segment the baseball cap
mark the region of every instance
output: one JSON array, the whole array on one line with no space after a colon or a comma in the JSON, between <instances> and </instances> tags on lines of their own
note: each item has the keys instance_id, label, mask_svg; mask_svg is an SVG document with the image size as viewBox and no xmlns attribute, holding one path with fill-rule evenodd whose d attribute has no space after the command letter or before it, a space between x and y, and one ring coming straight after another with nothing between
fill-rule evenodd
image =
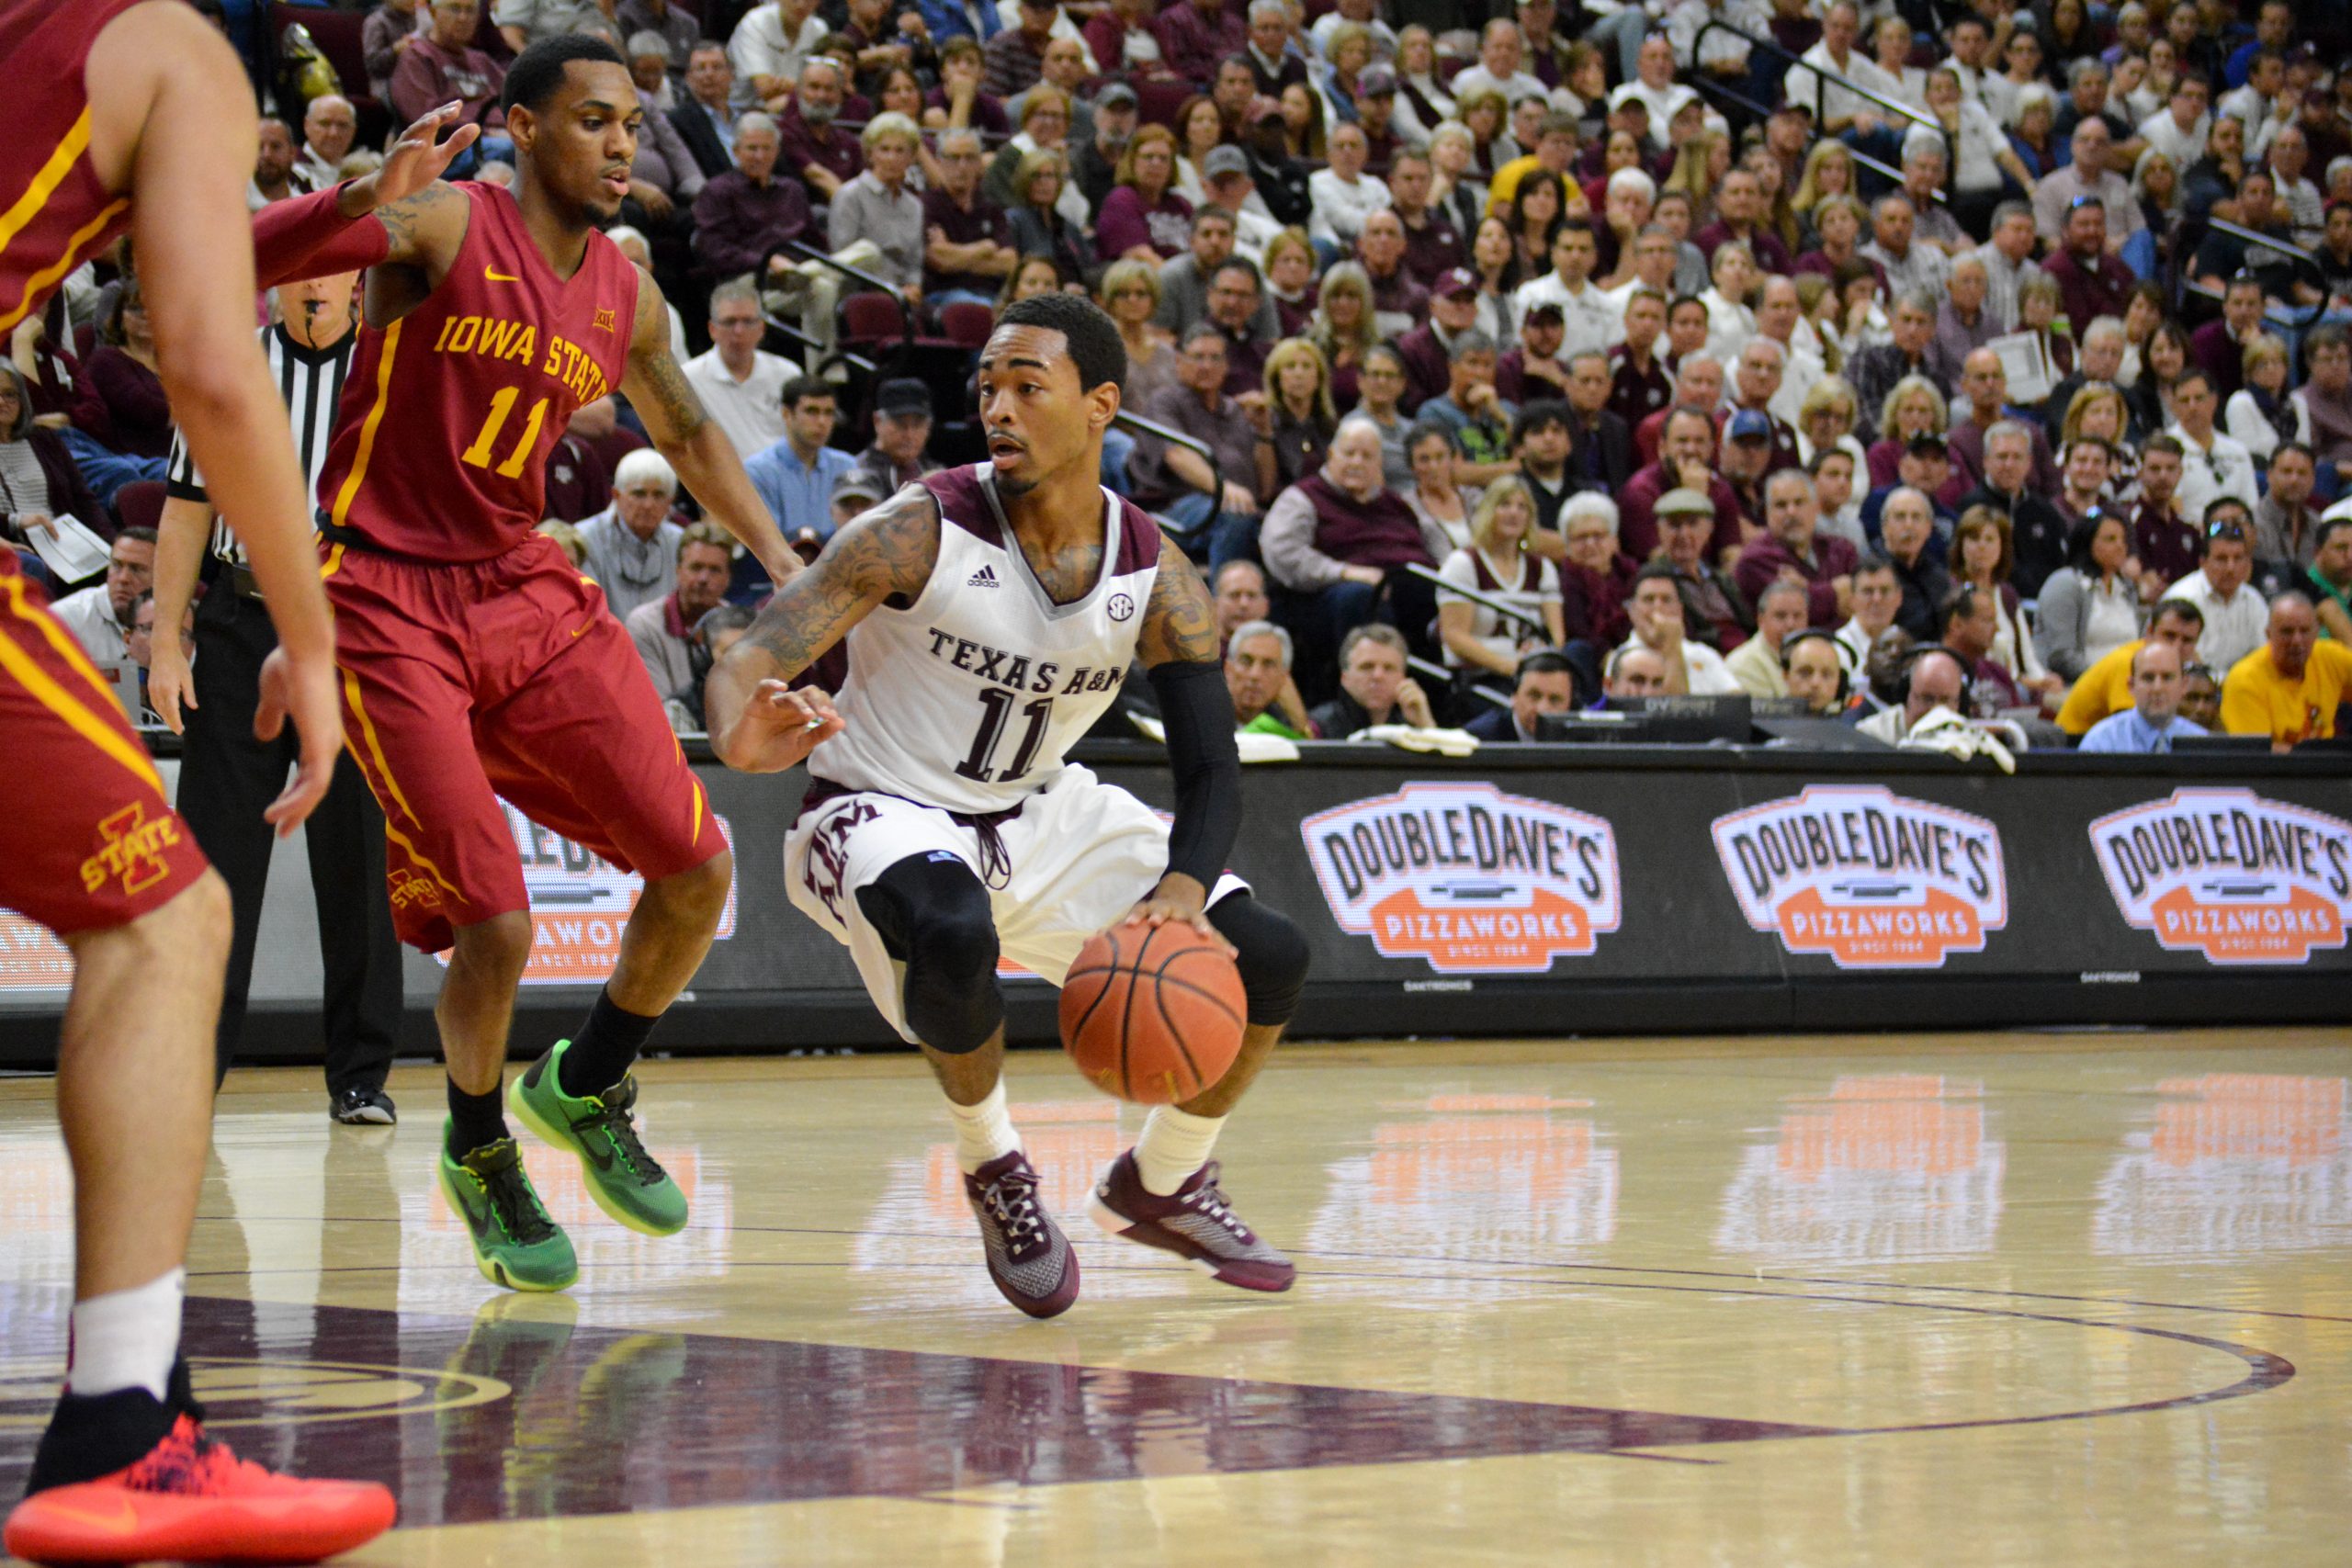
<instances>
[{"instance_id":1,"label":"baseball cap","mask_svg":"<svg viewBox=\"0 0 2352 1568\"><path fill-rule=\"evenodd\" d=\"M849 501L874 503L885 499L886 492L882 485L868 473L861 469L853 469L835 483L831 494L832 501Z\"/></svg>"},{"instance_id":2,"label":"baseball cap","mask_svg":"<svg viewBox=\"0 0 2352 1568\"><path fill-rule=\"evenodd\" d=\"M1247 118L1251 124L1259 124L1270 119L1280 120L1283 117L1282 106L1278 99L1271 96L1261 96L1253 99L1249 107Z\"/></svg>"},{"instance_id":3,"label":"baseball cap","mask_svg":"<svg viewBox=\"0 0 2352 1568\"><path fill-rule=\"evenodd\" d=\"M1214 178L1227 175L1246 175L1249 171L1249 159L1240 147L1229 144L1220 144L1205 155L1201 171L1204 178Z\"/></svg>"},{"instance_id":4,"label":"baseball cap","mask_svg":"<svg viewBox=\"0 0 2352 1568\"><path fill-rule=\"evenodd\" d=\"M1701 513L1712 514L1715 509L1709 496L1694 489L1679 487L1664 493L1654 506L1654 515L1666 515Z\"/></svg>"},{"instance_id":5,"label":"baseball cap","mask_svg":"<svg viewBox=\"0 0 2352 1568\"><path fill-rule=\"evenodd\" d=\"M1125 82L1114 81L1102 88L1093 100L1096 107L1136 107L1139 100L1135 89Z\"/></svg>"},{"instance_id":6,"label":"baseball cap","mask_svg":"<svg viewBox=\"0 0 2352 1568\"><path fill-rule=\"evenodd\" d=\"M880 414L893 416L914 414L930 417L934 411L929 387L920 379L906 378L885 381L878 388L876 398L876 412Z\"/></svg>"},{"instance_id":7,"label":"baseball cap","mask_svg":"<svg viewBox=\"0 0 2352 1568\"><path fill-rule=\"evenodd\" d=\"M1523 313L1522 321L1532 321L1541 319L1557 322L1565 321L1565 311L1562 305L1554 300L1540 300L1531 304Z\"/></svg>"},{"instance_id":8,"label":"baseball cap","mask_svg":"<svg viewBox=\"0 0 2352 1568\"><path fill-rule=\"evenodd\" d=\"M1948 461L1950 457L1945 436L1922 432L1912 436L1905 448L1909 455L1932 457Z\"/></svg>"},{"instance_id":9,"label":"baseball cap","mask_svg":"<svg viewBox=\"0 0 2352 1568\"><path fill-rule=\"evenodd\" d=\"M1646 115L1649 106L1646 98L1641 95L1639 84L1623 84L1614 90L1609 97L1609 107L1613 109L1626 107L1629 103L1640 107Z\"/></svg>"},{"instance_id":10,"label":"baseball cap","mask_svg":"<svg viewBox=\"0 0 2352 1568\"><path fill-rule=\"evenodd\" d=\"M1358 80L1358 94L1363 96L1393 95L1397 91L1396 79L1393 72L1384 67L1374 67L1363 72Z\"/></svg>"},{"instance_id":11,"label":"baseball cap","mask_svg":"<svg viewBox=\"0 0 2352 1568\"><path fill-rule=\"evenodd\" d=\"M1725 432L1727 438L1734 440L1771 440L1773 434L1771 422L1766 414L1753 410L1742 410L1734 413L1726 425Z\"/></svg>"},{"instance_id":12,"label":"baseball cap","mask_svg":"<svg viewBox=\"0 0 2352 1568\"><path fill-rule=\"evenodd\" d=\"M1468 270L1457 267L1450 269L1440 276L1432 291L1436 296L1448 297L1464 293L1478 293L1480 286L1477 277Z\"/></svg>"}]
</instances>

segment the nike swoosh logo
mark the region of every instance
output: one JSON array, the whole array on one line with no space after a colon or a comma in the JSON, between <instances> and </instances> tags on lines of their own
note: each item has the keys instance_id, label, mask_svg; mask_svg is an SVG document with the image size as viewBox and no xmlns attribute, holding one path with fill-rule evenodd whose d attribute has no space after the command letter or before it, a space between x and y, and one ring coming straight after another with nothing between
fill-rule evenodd
<instances>
[{"instance_id":1,"label":"nike swoosh logo","mask_svg":"<svg viewBox=\"0 0 2352 1568\"><path fill-rule=\"evenodd\" d=\"M494 282L518 282L522 280L518 275L505 275L498 272L492 266L485 265L484 276L487 280Z\"/></svg>"},{"instance_id":2,"label":"nike swoosh logo","mask_svg":"<svg viewBox=\"0 0 2352 1568\"><path fill-rule=\"evenodd\" d=\"M91 1507L52 1497L41 1502L40 1510L54 1518L69 1521L115 1535L128 1535L137 1529L140 1521L137 1511L129 1499L118 1496L114 1499L112 1512L99 1512Z\"/></svg>"},{"instance_id":3,"label":"nike swoosh logo","mask_svg":"<svg viewBox=\"0 0 2352 1568\"><path fill-rule=\"evenodd\" d=\"M490 1210L486 1200L479 1209L470 1200L472 1196L460 1184L457 1206L462 1218L478 1243L489 1241L491 1234Z\"/></svg>"},{"instance_id":4,"label":"nike swoosh logo","mask_svg":"<svg viewBox=\"0 0 2352 1568\"><path fill-rule=\"evenodd\" d=\"M582 635L587 628L587 623L583 624L574 629L571 635L574 639Z\"/></svg>"},{"instance_id":5,"label":"nike swoosh logo","mask_svg":"<svg viewBox=\"0 0 2352 1568\"><path fill-rule=\"evenodd\" d=\"M587 1138L579 1139L579 1145L584 1156L592 1162L600 1172L609 1172L615 1168L616 1158L607 1143L602 1149Z\"/></svg>"}]
</instances>

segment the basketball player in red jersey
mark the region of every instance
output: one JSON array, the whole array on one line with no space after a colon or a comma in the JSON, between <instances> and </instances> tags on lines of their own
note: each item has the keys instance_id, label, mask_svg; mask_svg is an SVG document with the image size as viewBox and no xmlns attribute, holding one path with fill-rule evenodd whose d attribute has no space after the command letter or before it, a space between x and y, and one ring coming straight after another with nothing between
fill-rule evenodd
<instances>
[{"instance_id":1,"label":"basketball player in red jersey","mask_svg":"<svg viewBox=\"0 0 2352 1568\"><path fill-rule=\"evenodd\" d=\"M930 475L839 531L810 570L786 585L713 671L707 689L713 746L731 767L771 773L808 757L810 789L786 849L791 898L849 949L879 1011L927 1056L950 1103L957 1156L991 1279L1012 1305L1037 1318L1065 1312L1079 1295L1079 1263L1044 1202L1005 1104L1000 953L1057 984L1094 932L1120 921L1188 921L1232 952L1249 1004L1241 1053L1221 1080L1182 1105L1154 1107L1136 1144L1101 1176L1089 1212L1111 1234L1177 1254L1231 1286L1274 1292L1291 1287L1295 1268L1235 1213L1210 1157L1222 1125L1281 1037L1307 970L1305 937L1224 869L1241 818L1239 765L1213 602L1189 560L1142 512L1099 485L1102 435L1119 409L1127 358L1116 326L1090 301L1058 293L1009 306L978 361L978 391L990 462ZM1172 825L1063 754L1114 703L1122 677L1140 658L1159 698L1177 796ZM803 699L784 684L844 638L851 672L811 753Z\"/></svg>"},{"instance_id":2,"label":"basketball player in red jersey","mask_svg":"<svg viewBox=\"0 0 2352 1568\"><path fill-rule=\"evenodd\" d=\"M209 1141L212 1035L230 934L228 894L166 801L157 770L82 651L0 549L0 901L53 930L74 953L77 971L58 1047L57 1104L74 1177L75 1281L66 1385L4 1533L7 1551L40 1562L187 1557L314 1558L358 1545L390 1526L394 1501L381 1486L297 1482L239 1461L206 1436L179 1350L185 1257ZM0 144L0 334L43 307L62 277L128 229L134 239L165 388L198 459L230 490L282 642L265 670L257 730L273 738L290 716L301 739L298 775L266 815L288 832L325 793L339 744L329 616L310 552L302 479L254 335L243 195L257 146L250 87L235 55L194 10L176 0L0 0L0 56L16 88L9 137Z\"/></svg>"},{"instance_id":3,"label":"basketball player in red jersey","mask_svg":"<svg viewBox=\"0 0 2352 1568\"><path fill-rule=\"evenodd\" d=\"M589 1192L610 1217L646 1235L673 1234L687 1219L684 1195L637 1139L630 1062L708 952L731 882L731 857L631 642L595 586L539 534L545 459L576 409L618 388L697 499L783 582L798 569L719 425L709 420L671 355L662 296L595 227L618 214L642 118L636 89L616 51L595 38L567 34L536 42L509 69L503 97L517 169L514 191L382 174L263 210L253 228L264 283L368 267L365 327L319 491L348 739L386 814L390 901L404 940L426 951L454 950L436 1012L450 1081L440 1184L471 1234L484 1276L511 1289L562 1290L577 1276L571 1242L545 1213L507 1133L499 1097L514 998L534 938L520 860L499 799L646 879L612 976L578 1035L560 1042L515 1081L510 1104L536 1133L580 1158ZM441 168L479 133L468 126L435 142L456 113L452 105L411 127Z\"/></svg>"}]
</instances>

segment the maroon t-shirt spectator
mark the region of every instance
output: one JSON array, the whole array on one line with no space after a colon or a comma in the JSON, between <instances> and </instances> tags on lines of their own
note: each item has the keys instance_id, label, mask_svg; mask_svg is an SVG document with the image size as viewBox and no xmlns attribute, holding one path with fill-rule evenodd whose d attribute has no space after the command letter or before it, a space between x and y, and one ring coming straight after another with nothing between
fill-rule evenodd
<instances>
[{"instance_id":1,"label":"maroon t-shirt spectator","mask_svg":"<svg viewBox=\"0 0 2352 1568\"><path fill-rule=\"evenodd\" d=\"M1787 249L1778 236L1758 225L1745 238L1760 271L1787 276L1793 271L1793 263ZM1723 244L1736 238L1726 222L1719 220L1698 231L1691 242L1706 255L1711 267L1715 251Z\"/></svg>"},{"instance_id":2,"label":"maroon t-shirt spectator","mask_svg":"<svg viewBox=\"0 0 2352 1568\"><path fill-rule=\"evenodd\" d=\"M1420 227L1406 224L1405 267L1422 284L1432 288L1443 272L1468 265L1466 251L1458 230L1434 211L1428 211Z\"/></svg>"},{"instance_id":3,"label":"maroon t-shirt spectator","mask_svg":"<svg viewBox=\"0 0 2352 1568\"><path fill-rule=\"evenodd\" d=\"M780 146L777 172L798 179L803 169L812 164L824 169L844 183L855 177L864 168L865 159L859 137L835 124L829 127L830 140L820 140L813 127L804 118L797 99L777 115ZM848 117L850 106L844 105L843 118Z\"/></svg>"},{"instance_id":4,"label":"maroon t-shirt spectator","mask_svg":"<svg viewBox=\"0 0 2352 1568\"><path fill-rule=\"evenodd\" d=\"M158 376L118 347L108 344L97 347L84 367L80 397L74 413L74 424L110 451L128 457L164 458L169 455L173 424L169 402Z\"/></svg>"},{"instance_id":5,"label":"maroon t-shirt spectator","mask_svg":"<svg viewBox=\"0 0 2352 1568\"><path fill-rule=\"evenodd\" d=\"M942 230L948 243L967 244L988 240L1010 247L1010 225L1005 214L975 190L970 209L958 206L946 190L935 187L925 192L922 202L927 240L932 228ZM957 289L993 297L1002 283L1001 277L972 273L940 274L926 266L924 279L925 294Z\"/></svg>"},{"instance_id":6,"label":"maroon t-shirt spectator","mask_svg":"<svg viewBox=\"0 0 2352 1568\"><path fill-rule=\"evenodd\" d=\"M1009 137L1012 131L1002 100L984 92L977 92L969 107L967 123L971 128L997 137ZM944 88L934 87L927 94L924 100L926 107L934 107L945 114L951 110L951 101Z\"/></svg>"},{"instance_id":7,"label":"maroon t-shirt spectator","mask_svg":"<svg viewBox=\"0 0 2352 1568\"><path fill-rule=\"evenodd\" d=\"M1734 569L1734 581L1751 604L1758 603L1765 589L1780 579L1784 568L1796 572L1807 581L1808 625L1832 629L1841 624L1834 579L1850 574L1856 568L1859 554L1851 543L1842 538L1816 534L1812 546L1812 562L1805 562L1777 537L1768 535L1752 541L1740 553Z\"/></svg>"},{"instance_id":8,"label":"maroon t-shirt spectator","mask_svg":"<svg viewBox=\"0 0 2352 1568\"><path fill-rule=\"evenodd\" d=\"M722 278L754 270L771 249L788 241L808 237L812 222L811 206L798 180L774 177L764 186L756 186L739 170L731 170L707 182L692 205L695 221L694 246L703 274Z\"/></svg>"},{"instance_id":9,"label":"maroon t-shirt spectator","mask_svg":"<svg viewBox=\"0 0 2352 1568\"><path fill-rule=\"evenodd\" d=\"M1152 24L1167 65L1175 73L1205 88L1214 83L1219 62L1226 56L1243 52L1249 40L1242 0L1224 0L1214 15L1205 15L1193 0L1174 0L1163 6ZM1106 70L1115 68L1097 58Z\"/></svg>"},{"instance_id":10,"label":"maroon t-shirt spectator","mask_svg":"<svg viewBox=\"0 0 2352 1568\"><path fill-rule=\"evenodd\" d=\"M440 105L455 100L462 104L457 124L503 124L498 107L505 69L479 49L447 51L427 36L420 35L401 52L392 73L388 89L392 106L402 123L412 122Z\"/></svg>"},{"instance_id":11,"label":"maroon t-shirt spectator","mask_svg":"<svg viewBox=\"0 0 2352 1568\"><path fill-rule=\"evenodd\" d=\"M1119 258L1137 245L1149 245L1164 261L1188 250L1193 206L1171 188L1164 193L1156 206L1147 209L1136 188L1122 185L1114 188L1104 201L1096 224L1096 252L1106 263Z\"/></svg>"},{"instance_id":12,"label":"maroon t-shirt spectator","mask_svg":"<svg viewBox=\"0 0 2352 1568\"><path fill-rule=\"evenodd\" d=\"M983 90L1001 100L1016 96L1036 84L1043 77L1043 51L1032 45L1026 36L1016 28L999 33L983 46Z\"/></svg>"},{"instance_id":13,"label":"maroon t-shirt spectator","mask_svg":"<svg viewBox=\"0 0 2352 1568\"><path fill-rule=\"evenodd\" d=\"M2197 525L2169 507L2162 513L2144 502L2136 508L2132 520L2132 548L2143 570L2158 574L2167 582L2177 581L2200 567L2203 539Z\"/></svg>"}]
</instances>

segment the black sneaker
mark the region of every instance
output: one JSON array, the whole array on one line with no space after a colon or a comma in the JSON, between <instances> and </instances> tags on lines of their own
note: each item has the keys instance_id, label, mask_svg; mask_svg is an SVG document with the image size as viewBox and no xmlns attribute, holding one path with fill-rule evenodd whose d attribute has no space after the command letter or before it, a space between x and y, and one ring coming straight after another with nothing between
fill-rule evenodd
<instances>
[{"instance_id":1,"label":"black sneaker","mask_svg":"<svg viewBox=\"0 0 2352 1568\"><path fill-rule=\"evenodd\" d=\"M381 1088L370 1089L354 1086L332 1099L330 1115L335 1122L351 1125L392 1125L397 1120L394 1103Z\"/></svg>"}]
</instances>

